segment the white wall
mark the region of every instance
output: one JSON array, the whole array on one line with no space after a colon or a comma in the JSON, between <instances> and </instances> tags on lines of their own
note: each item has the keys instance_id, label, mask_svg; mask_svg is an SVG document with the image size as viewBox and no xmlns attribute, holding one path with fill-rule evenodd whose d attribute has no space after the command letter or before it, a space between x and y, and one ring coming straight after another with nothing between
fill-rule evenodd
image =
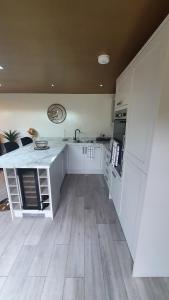
<instances>
[{"instance_id":1,"label":"white wall","mask_svg":"<svg viewBox=\"0 0 169 300\"><path fill-rule=\"evenodd\" d=\"M75 129L78 128L83 132L83 136L92 137L99 135L100 133L111 134L112 101L113 96L108 94L31 94L0 94L0 130L12 129L16 129L22 132L31 127L36 129L41 137L61 137L65 136L72 137ZM67 119L61 124L54 124L47 118L47 108L54 103L58 103L64 106L67 112Z\"/></svg>"}]
</instances>

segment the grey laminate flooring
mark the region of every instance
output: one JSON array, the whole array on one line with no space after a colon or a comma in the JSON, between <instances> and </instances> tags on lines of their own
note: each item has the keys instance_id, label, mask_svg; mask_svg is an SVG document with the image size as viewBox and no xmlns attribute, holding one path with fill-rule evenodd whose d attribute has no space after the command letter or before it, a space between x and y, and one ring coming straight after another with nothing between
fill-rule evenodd
<instances>
[{"instance_id":1,"label":"grey laminate flooring","mask_svg":"<svg viewBox=\"0 0 169 300\"><path fill-rule=\"evenodd\" d=\"M91 300L169 300L169 279L165 278L147 278L142 279L136 278L132 278L132 262L122 230L111 200L109 200L103 177L99 175L68 175L65 179L62 189L60 206L53 221L45 219L30 218L11 220L9 212L4 212L0 214L0 300Z\"/></svg>"}]
</instances>

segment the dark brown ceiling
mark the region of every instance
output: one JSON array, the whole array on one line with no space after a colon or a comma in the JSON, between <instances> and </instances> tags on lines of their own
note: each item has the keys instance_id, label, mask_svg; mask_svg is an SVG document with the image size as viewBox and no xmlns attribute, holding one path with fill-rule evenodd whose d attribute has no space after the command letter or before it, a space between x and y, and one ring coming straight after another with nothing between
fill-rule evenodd
<instances>
[{"instance_id":1,"label":"dark brown ceiling","mask_svg":"<svg viewBox=\"0 0 169 300\"><path fill-rule=\"evenodd\" d=\"M0 11L0 65L6 67L0 73L1 92L31 92L54 93L112 93L115 88L115 79L126 66L153 32L158 26L169 12L169 0L96 0L5 0L1 0ZM108 65L99 65L97 62L97 55L105 52L111 55L111 63ZM54 89L50 86L52 82L56 83ZM103 87L99 87L99 82L103 82Z\"/></svg>"}]
</instances>

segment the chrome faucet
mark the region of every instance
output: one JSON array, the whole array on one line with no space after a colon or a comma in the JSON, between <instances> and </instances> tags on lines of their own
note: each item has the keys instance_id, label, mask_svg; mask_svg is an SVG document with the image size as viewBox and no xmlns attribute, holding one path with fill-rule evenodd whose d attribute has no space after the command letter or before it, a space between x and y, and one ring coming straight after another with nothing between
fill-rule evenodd
<instances>
[{"instance_id":1,"label":"chrome faucet","mask_svg":"<svg viewBox=\"0 0 169 300\"><path fill-rule=\"evenodd\" d=\"M81 133L80 132L79 128L78 130L77 128L74 133L74 139L73 137L74 141L77 141L77 132Z\"/></svg>"}]
</instances>

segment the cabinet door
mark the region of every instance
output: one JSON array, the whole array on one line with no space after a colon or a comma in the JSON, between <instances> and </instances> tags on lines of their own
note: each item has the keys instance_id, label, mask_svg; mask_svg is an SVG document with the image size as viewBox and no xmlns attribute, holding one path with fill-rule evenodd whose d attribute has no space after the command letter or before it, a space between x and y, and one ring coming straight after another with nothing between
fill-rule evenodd
<instances>
[{"instance_id":1,"label":"cabinet door","mask_svg":"<svg viewBox=\"0 0 169 300\"><path fill-rule=\"evenodd\" d=\"M146 175L134 165L131 161L126 159L124 165L124 169L122 183L122 194L120 214L120 221L130 250L134 260L135 254L137 237L140 223L142 208L144 196L144 191L145 185Z\"/></svg>"},{"instance_id":2,"label":"cabinet door","mask_svg":"<svg viewBox=\"0 0 169 300\"><path fill-rule=\"evenodd\" d=\"M131 83L132 81L133 67L131 66L120 75L116 82L116 87L115 104L115 110L117 110L123 108L123 106L127 106L129 104L130 100Z\"/></svg>"},{"instance_id":3,"label":"cabinet door","mask_svg":"<svg viewBox=\"0 0 169 300\"><path fill-rule=\"evenodd\" d=\"M68 148L68 173L84 173L84 146L78 145L69 145Z\"/></svg>"},{"instance_id":4,"label":"cabinet door","mask_svg":"<svg viewBox=\"0 0 169 300\"><path fill-rule=\"evenodd\" d=\"M110 192L114 205L116 209L117 214L119 215L121 202L121 179L118 174L116 170L112 167L111 166L110 177Z\"/></svg>"},{"instance_id":5,"label":"cabinet door","mask_svg":"<svg viewBox=\"0 0 169 300\"><path fill-rule=\"evenodd\" d=\"M109 171L110 167L110 151L108 151L105 147L103 151L104 155L103 156L103 172L105 180L108 186L109 189L110 187L110 169Z\"/></svg>"},{"instance_id":6,"label":"cabinet door","mask_svg":"<svg viewBox=\"0 0 169 300\"><path fill-rule=\"evenodd\" d=\"M164 46L161 40L155 40L150 43L135 60L133 78L131 93L131 99L130 108L128 112L127 120L126 141L126 150L135 157L136 163L142 170L147 171L152 140L156 117L158 111L158 107L160 102L160 98L161 86L163 78L163 68L165 60L164 57Z\"/></svg>"},{"instance_id":7,"label":"cabinet door","mask_svg":"<svg viewBox=\"0 0 169 300\"><path fill-rule=\"evenodd\" d=\"M88 151L88 146L86 146L85 147L85 163L84 165L85 169L85 173L90 174L102 174L103 172L103 164L102 166L103 160L103 149L101 145L97 145L99 146L91 146L91 147L95 147L94 148L93 158L90 158L89 149ZM90 147L90 144L89 146Z\"/></svg>"}]
</instances>

